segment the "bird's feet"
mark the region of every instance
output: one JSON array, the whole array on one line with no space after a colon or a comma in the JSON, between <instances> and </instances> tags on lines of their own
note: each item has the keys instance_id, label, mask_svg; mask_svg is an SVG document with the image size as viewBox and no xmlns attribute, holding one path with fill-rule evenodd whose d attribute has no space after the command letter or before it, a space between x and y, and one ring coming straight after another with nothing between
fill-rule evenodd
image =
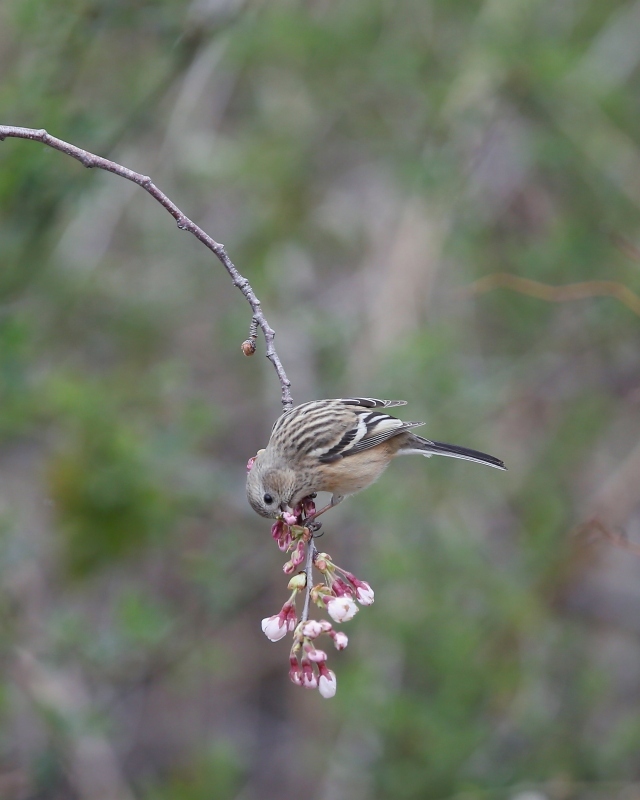
<instances>
[{"instance_id":1,"label":"bird's feet","mask_svg":"<svg viewBox=\"0 0 640 800\"><path fill-rule=\"evenodd\" d=\"M303 525L309 530L313 538L319 538L324 535L324 530L321 534L317 532L322 528L322 523L317 521L312 517L307 520L303 520Z\"/></svg>"}]
</instances>

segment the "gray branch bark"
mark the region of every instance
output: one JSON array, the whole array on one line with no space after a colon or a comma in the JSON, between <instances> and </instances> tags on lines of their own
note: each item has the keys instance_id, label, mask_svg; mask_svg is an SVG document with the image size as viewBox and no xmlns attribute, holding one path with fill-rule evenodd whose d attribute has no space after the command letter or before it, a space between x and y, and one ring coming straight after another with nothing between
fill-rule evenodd
<instances>
[{"instance_id":1,"label":"gray branch bark","mask_svg":"<svg viewBox=\"0 0 640 800\"><path fill-rule=\"evenodd\" d=\"M117 163L96 155L50 135L46 130L0 125L0 142L9 137L38 141L79 161L87 168L98 168L115 174L139 185L160 203L175 219L179 228L189 232L213 252L226 269L234 284L242 293L251 307L253 320L262 331L265 341L267 358L271 361L280 382L282 406L285 411L289 410L293 404L289 381L274 345L275 332L271 327L262 311L261 304L247 279L241 275L227 254L223 244L217 242L182 212L148 177Z\"/></svg>"}]
</instances>

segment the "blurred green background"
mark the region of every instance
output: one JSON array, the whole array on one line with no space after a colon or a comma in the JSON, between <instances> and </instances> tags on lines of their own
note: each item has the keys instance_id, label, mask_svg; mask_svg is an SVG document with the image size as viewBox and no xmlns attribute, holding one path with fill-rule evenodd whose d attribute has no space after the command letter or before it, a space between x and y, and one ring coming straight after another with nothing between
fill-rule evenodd
<instances>
[{"instance_id":1,"label":"blurred green background","mask_svg":"<svg viewBox=\"0 0 640 800\"><path fill-rule=\"evenodd\" d=\"M640 320L631 295L603 296L603 287L587 283L583 300L549 294L519 278L554 286L590 281L611 281L605 292L640 292L640 2L573 0L4 0L0 6L0 123L37 127L149 175L188 214L226 247L265 307L297 400L358 394L407 399L405 419L426 419L424 435L480 449L505 459L509 473L445 459L404 459L394 464L375 488L337 508L325 522L322 544L336 560L373 584L377 602L345 627L352 643L331 657L339 694L328 703L287 678L288 645L268 643L258 624L285 602L284 559L244 498L245 461L264 443L279 411L280 387L262 349L252 360L242 357L251 311L219 263L146 194L114 175L83 169L77 162L32 141L0 143L0 797L2 800L637 800L640 797L640 557L613 545L610 536L640 540Z\"/></svg>"}]
</instances>

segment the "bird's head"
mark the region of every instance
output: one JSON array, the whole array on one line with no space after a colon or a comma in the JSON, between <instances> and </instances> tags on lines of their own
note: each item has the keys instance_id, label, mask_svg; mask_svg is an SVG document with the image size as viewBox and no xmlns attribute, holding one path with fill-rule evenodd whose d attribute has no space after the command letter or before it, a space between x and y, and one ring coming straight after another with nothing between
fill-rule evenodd
<instances>
[{"instance_id":1,"label":"bird's head","mask_svg":"<svg viewBox=\"0 0 640 800\"><path fill-rule=\"evenodd\" d=\"M248 472L246 487L248 501L254 510L260 515L267 518L276 518L289 506L295 491L295 472L289 468L272 462L269 458L268 450L263 450L255 458Z\"/></svg>"}]
</instances>

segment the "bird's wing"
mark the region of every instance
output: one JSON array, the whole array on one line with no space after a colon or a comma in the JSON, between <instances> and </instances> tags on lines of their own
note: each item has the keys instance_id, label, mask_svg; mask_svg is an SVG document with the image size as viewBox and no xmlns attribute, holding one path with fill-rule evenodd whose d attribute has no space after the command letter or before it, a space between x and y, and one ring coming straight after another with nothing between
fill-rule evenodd
<instances>
[{"instance_id":1,"label":"bird's wing","mask_svg":"<svg viewBox=\"0 0 640 800\"><path fill-rule=\"evenodd\" d=\"M341 398L339 399L329 399L317 401L310 401L299 405L283 413L274 423L272 427L272 435L281 428L290 426L295 419L297 423L310 421L316 417L321 418L327 409L337 413L349 411L355 406L359 409L386 408L407 405L406 401L398 400L386 400L371 398Z\"/></svg>"},{"instance_id":2,"label":"bird's wing","mask_svg":"<svg viewBox=\"0 0 640 800\"><path fill-rule=\"evenodd\" d=\"M324 463L329 463L375 446L407 429L424 424L416 422L404 422L376 409L406 405L405 401L393 400L379 400L372 398L346 398L315 401L302 404L283 414L275 423L272 430L270 443L290 458L299 458L302 454L314 457Z\"/></svg>"},{"instance_id":3,"label":"bird's wing","mask_svg":"<svg viewBox=\"0 0 640 800\"><path fill-rule=\"evenodd\" d=\"M373 447L397 435L405 430L423 425L423 422L406 422L379 411L373 411L358 404L358 408L346 408L345 421L349 423L343 428L342 436L330 443L324 442L311 451L310 455L314 456L323 463L330 463Z\"/></svg>"},{"instance_id":4,"label":"bird's wing","mask_svg":"<svg viewBox=\"0 0 640 800\"><path fill-rule=\"evenodd\" d=\"M338 402L347 405L359 406L365 408L394 407L406 405L408 401L398 400L386 400L371 398L344 398L332 402Z\"/></svg>"}]
</instances>

